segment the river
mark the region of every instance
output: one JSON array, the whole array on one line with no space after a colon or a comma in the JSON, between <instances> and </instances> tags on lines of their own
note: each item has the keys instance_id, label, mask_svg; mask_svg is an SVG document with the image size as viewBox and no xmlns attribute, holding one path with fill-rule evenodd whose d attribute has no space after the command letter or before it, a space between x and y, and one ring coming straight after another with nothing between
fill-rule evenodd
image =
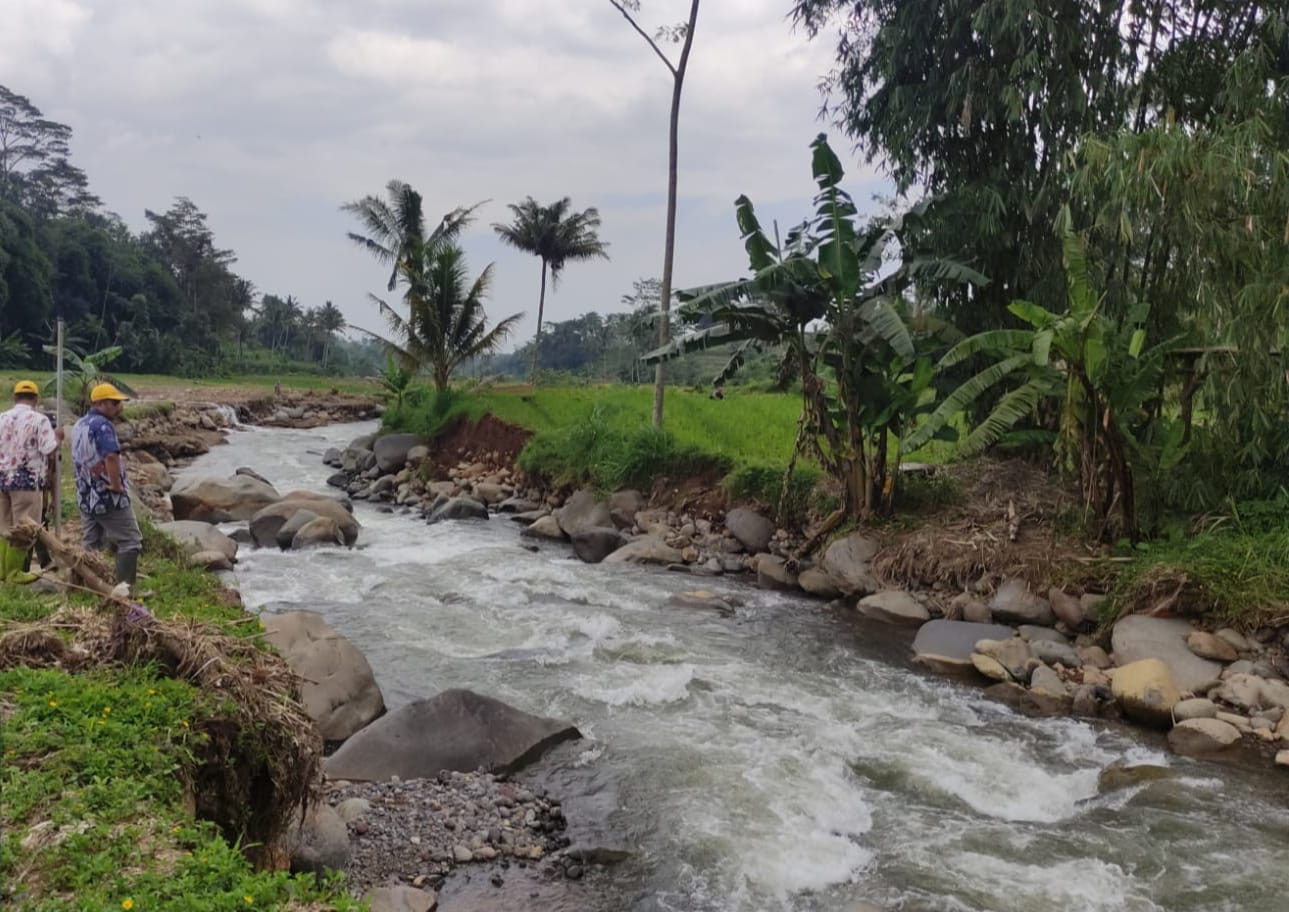
<instances>
[{"instance_id":1,"label":"river","mask_svg":"<svg viewBox=\"0 0 1289 912\"><path fill-rule=\"evenodd\" d=\"M737 580L708 580L655 570L584 565L558 545L530 554L508 520L436 525L359 503L355 512L364 525L357 549L295 553L243 550L236 575L251 610L316 609L367 655L391 708L449 687L468 687L532 712L574 721L586 737L550 776L583 774L610 806L608 822L634 854L599 878L610 900L595 907L653 912L851 912L862 902L908 912L1279 912L1289 904L1282 874L1289 869L1289 817L1285 776L1264 770L1210 765L1174 757L1155 737L1121 727L1017 716L971 687L926 675L907 664L907 636L804 599L759 591ZM364 424L308 430L241 430L187 471L222 474L250 465L282 489L325 489L321 452L375 428ZM1099 795L1098 773L1113 762L1170 766L1163 779ZM665 604L671 594L695 588L711 589L740 604L733 618Z\"/></svg>"}]
</instances>

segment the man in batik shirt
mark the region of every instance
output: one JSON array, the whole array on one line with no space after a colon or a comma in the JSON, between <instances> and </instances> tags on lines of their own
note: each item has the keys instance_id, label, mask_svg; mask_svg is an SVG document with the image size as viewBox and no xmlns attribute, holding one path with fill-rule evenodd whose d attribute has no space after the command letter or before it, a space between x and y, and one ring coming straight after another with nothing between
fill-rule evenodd
<instances>
[{"instance_id":1,"label":"man in batik shirt","mask_svg":"<svg viewBox=\"0 0 1289 912\"><path fill-rule=\"evenodd\" d=\"M26 520L40 524L43 512L43 489L53 480L52 459L62 439L62 430L54 431L49 418L35 408L39 398L39 389L33 381L23 380L14 386L14 407L0 414L0 540L4 553L0 555L0 574L7 576L9 571L20 568L28 560L26 551L11 554L7 539L14 527Z\"/></svg>"}]
</instances>

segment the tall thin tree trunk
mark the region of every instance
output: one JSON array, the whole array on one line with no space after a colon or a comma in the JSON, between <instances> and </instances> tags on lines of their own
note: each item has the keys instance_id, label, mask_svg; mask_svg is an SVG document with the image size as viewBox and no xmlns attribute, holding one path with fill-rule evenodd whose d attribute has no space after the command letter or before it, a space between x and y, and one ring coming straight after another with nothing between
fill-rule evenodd
<instances>
[{"instance_id":1,"label":"tall thin tree trunk","mask_svg":"<svg viewBox=\"0 0 1289 912\"><path fill-rule=\"evenodd\" d=\"M537 327L530 370L530 383L536 386L544 308L544 298L546 283L547 262L543 257L542 267Z\"/></svg>"},{"instance_id":2,"label":"tall thin tree trunk","mask_svg":"<svg viewBox=\"0 0 1289 912\"><path fill-rule=\"evenodd\" d=\"M693 0L683 45L678 64L674 70L673 91L669 125L668 199L666 222L664 262L660 293L659 347L666 345L669 340L669 315L673 273L677 195L679 114L684 79L693 39L700 0ZM662 428L665 380L663 362L659 361L655 368L655 388L652 420L655 428Z\"/></svg>"}]
</instances>

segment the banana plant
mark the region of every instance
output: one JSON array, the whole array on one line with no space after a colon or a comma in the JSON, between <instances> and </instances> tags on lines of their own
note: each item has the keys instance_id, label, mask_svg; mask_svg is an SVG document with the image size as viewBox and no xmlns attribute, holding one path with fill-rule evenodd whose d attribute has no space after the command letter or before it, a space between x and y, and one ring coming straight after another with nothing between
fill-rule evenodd
<instances>
[{"instance_id":1,"label":"banana plant","mask_svg":"<svg viewBox=\"0 0 1289 912\"><path fill-rule=\"evenodd\" d=\"M134 396L136 392L123 381L107 373L105 367L122 355L124 350L121 346L111 346L85 355L71 348L64 348L66 380L70 383L69 394L74 397L79 415L85 413L90 405L90 394L94 386L109 381L127 395ZM47 398L55 394L57 386L57 376L47 378L42 387L42 395ZM57 353L55 346L45 345L44 352L54 357Z\"/></svg>"},{"instance_id":2,"label":"banana plant","mask_svg":"<svg viewBox=\"0 0 1289 912\"><path fill-rule=\"evenodd\" d=\"M718 379L723 380L740 365L748 347L783 347L785 363L797 366L802 389L802 409L793 461L801 454L814 458L846 491L845 505L823 524L828 529L849 515L865 519L882 503L889 506L894 487L888 481L886 446L891 435L898 437L931 393L932 363L925 351L924 339L947 328L928 319L909 320L903 293L916 282L984 282L983 277L959 263L920 256L910 242L909 227L924 213L925 203L897 218L860 223L854 201L840 186L845 171L822 133L812 143L812 172L818 188L812 216L790 231L782 244L769 239L746 195L736 200L736 216L752 274L745 278L680 292L682 319L693 325L672 342L643 356L646 363L656 363L719 344L741 343Z\"/></svg>"},{"instance_id":3,"label":"banana plant","mask_svg":"<svg viewBox=\"0 0 1289 912\"><path fill-rule=\"evenodd\" d=\"M980 397L997 388L1006 389L988 415L959 442L957 457L970 458L999 442L1009 431L1034 414L1041 400L1054 399L1060 402L1060 417L1055 442L1057 457L1079 476L1087 503L1097 508L1104 527L1117 504L1123 534L1135 539L1139 532L1134 473L1139 467L1157 471L1165 463L1176 464L1184 451L1168 438L1154 446L1152 401L1157 397L1166 355L1182 340L1179 336L1146 349L1147 302L1137 302L1121 320L1108 318L1090 280L1084 244L1079 235L1067 230L1063 242L1069 308L1059 316L1029 301L1015 300L1007 309L1027 327L991 330L963 339L942 356L937 369L943 371L985 354L996 359L954 390L904 442L911 448L922 445Z\"/></svg>"}]
</instances>

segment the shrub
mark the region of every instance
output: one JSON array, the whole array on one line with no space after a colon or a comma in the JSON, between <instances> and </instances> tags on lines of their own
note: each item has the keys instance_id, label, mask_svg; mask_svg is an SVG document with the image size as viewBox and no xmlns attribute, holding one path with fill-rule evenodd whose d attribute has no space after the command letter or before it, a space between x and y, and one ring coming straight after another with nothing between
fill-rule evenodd
<instances>
[{"instance_id":1,"label":"shrub","mask_svg":"<svg viewBox=\"0 0 1289 912\"><path fill-rule=\"evenodd\" d=\"M726 491L732 499L742 501L755 501L775 512L775 519L782 524L800 525L804 520L811 505L812 495L823 476L820 470L812 466L798 466L794 471L788 485L787 497L784 497L784 470L773 466L763 465L749 465L737 468L727 476L724 483Z\"/></svg>"}]
</instances>

